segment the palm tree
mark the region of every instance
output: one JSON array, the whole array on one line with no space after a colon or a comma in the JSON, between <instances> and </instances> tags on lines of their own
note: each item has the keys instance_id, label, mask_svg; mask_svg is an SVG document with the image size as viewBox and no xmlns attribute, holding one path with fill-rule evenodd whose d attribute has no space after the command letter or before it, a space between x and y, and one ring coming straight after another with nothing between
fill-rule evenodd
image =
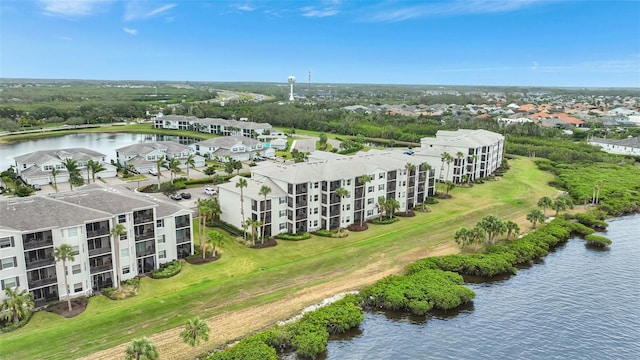
<instances>
[{"instance_id":1,"label":"palm tree","mask_svg":"<svg viewBox=\"0 0 640 360\"><path fill-rule=\"evenodd\" d=\"M189 169L191 168L195 168L195 160L193 154L190 154L186 159L184 163L186 167L187 179L189 179Z\"/></svg>"},{"instance_id":2,"label":"palm tree","mask_svg":"<svg viewBox=\"0 0 640 360\"><path fill-rule=\"evenodd\" d=\"M51 174L53 179L53 183L56 193L58 192L57 186L57 182L56 178L59 173L59 172L54 165L51 171Z\"/></svg>"},{"instance_id":3,"label":"palm tree","mask_svg":"<svg viewBox=\"0 0 640 360\"><path fill-rule=\"evenodd\" d=\"M116 283L118 287L120 284L120 270L121 272L120 263L120 247L119 245L121 236L123 236L127 233L124 224L118 223L111 229L110 234L114 242L114 246L116 257L115 255L116 263Z\"/></svg>"},{"instance_id":4,"label":"palm tree","mask_svg":"<svg viewBox=\"0 0 640 360\"><path fill-rule=\"evenodd\" d=\"M263 196L264 198L264 206L262 210L264 212L263 217L261 232L261 236L262 242L264 242L265 236L265 232L267 217L267 196L273 191L270 187L266 185L262 185L259 191L259 195Z\"/></svg>"},{"instance_id":5,"label":"palm tree","mask_svg":"<svg viewBox=\"0 0 640 360\"><path fill-rule=\"evenodd\" d=\"M415 165L410 163L406 163L405 166L404 165L407 174L406 183L406 188L407 208L409 204L409 203L410 193L409 195L410 179L411 173L415 171L416 170L416 166ZM410 197L413 198L413 196ZM409 210L408 207L407 210Z\"/></svg>"},{"instance_id":6,"label":"palm tree","mask_svg":"<svg viewBox=\"0 0 640 360\"><path fill-rule=\"evenodd\" d=\"M441 181L443 180L443 175L444 165L446 161L450 156L448 153L449 152L443 152L441 155L441 164L439 178L438 180Z\"/></svg>"},{"instance_id":7,"label":"palm tree","mask_svg":"<svg viewBox=\"0 0 640 360\"><path fill-rule=\"evenodd\" d=\"M386 203L387 201L385 197L381 196L379 196L378 199L378 201L376 205L381 213L382 213L383 218L386 214L386 210L387 208Z\"/></svg>"},{"instance_id":8,"label":"palm tree","mask_svg":"<svg viewBox=\"0 0 640 360\"><path fill-rule=\"evenodd\" d=\"M68 310L72 312L72 308L70 299L70 289L68 285L68 274L66 265L67 261L75 261L74 251L71 245L67 244L61 244L60 246L54 249L53 255L56 262L61 261L63 266L64 278L65 287L67 296Z\"/></svg>"},{"instance_id":9,"label":"palm tree","mask_svg":"<svg viewBox=\"0 0 640 360\"><path fill-rule=\"evenodd\" d=\"M34 307L34 303L32 299L33 295L25 289L20 291L17 287L15 289L7 287L5 290L5 298L0 306L0 314L7 322L12 321L13 323L17 323L28 315L30 309Z\"/></svg>"},{"instance_id":10,"label":"palm tree","mask_svg":"<svg viewBox=\"0 0 640 360\"><path fill-rule=\"evenodd\" d=\"M240 189L240 203L241 207L240 211L241 213L243 227L245 223L246 223L244 209L244 197L243 188L247 187L248 186L247 181L244 177L240 177L236 183L235 186ZM246 232L247 231L243 232L243 238L246 239Z\"/></svg>"},{"instance_id":11,"label":"palm tree","mask_svg":"<svg viewBox=\"0 0 640 360\"><path fill-rule=\"evenodd\" d=\"M362 229L364 219L366 214L365 201L366 194L367 190L367 184L372 181L372 179L370 175L363 175L358 178L358 181L364 185L362 193L361 202L362 200L362 215L360 218L360 226Z\"/></svg>"},{"instance_id":12,"label":"palm tree","mask_svg":"<svg viewBox=\"0 0 640 360\"><path fill-rule=\"evenodd\" d=\"M73 185L74 183L78 184L82 184L83 181L78 168L77 162L71 158L67 158L62 162L69 174L69 182L70 190L73 190Z\"/></svg>"},{"instance_id":13,"label":"palm tree","mask_svg":"<svg viewBox=\"0 0 640 360\"><path fill-rule=\"evenodd\" d=\"M544 222L545 217L543 213L538 209L531 209L525 218L532 223L534 229L536 228L536 224L539 222Z\"/></svg>"},{"instance_id":14,"label":"palm tree","mask_svg":"<svg viewBox=\"0 0 640 360\"><path fill-rule=\"evenodd\" d=\"M103 164L98 161L89 160L87 164L88 168L90 168L93 182L95 183L95 180L96 174L105 171L106 169L103 165Z\"/></svg>"},{"instance_id":15,"label":"palm tree","mask_svg":"<svg viewBox=\"0 0 640 360\"><path fill-rule=\"evenodd\" d=\"M484 230L487 236L487 240L489 244L493 244L496 236L502 234L507 231L505 223L501 219L495 215L487 215L480 220L477 224L478 227Z\"/></svg>"},{"instance_id":16,"label":"palm tree","mask_svg":"<svg viewBox=\"0 0 640 360\"><path fill-rule=\"evenodd\" d=\"M459 175L461 176L463 172L463 167L462 160L465 154L460 151L459 150L456 154L456 159L458 160L457 164L460 170ZM457 180L460 182L461 181L461 177Z\"/></svg>"},{"instance_id":17,"label":"palm tree","mask_svg":"<svg viewBox=\"0 0 640 360\"><path fill-rule=\"evenodd\" d=\"M156 345L147 338L145 337L141 337L133 340L131 344L127 347L125 351L126 355L126 360L157 360L159 357L158 351Z\"/></svg>"},{"instance_id":18,"label":"palm tree","mask_svg":"<svg viewBox=\"0 0 640 360\"><path fill-rule=\"evenodd\" d=\"M596 190L595 195L595 204L599 204L600 196L600 191L604 184L603 181L597 181L595 187Z\"/></svg>"},{"instance_id":19,"label":"palm tree","mask_svg":"<svg viewBox=\"0 0 640 360\"><path fill-rule=\"evenodd\" d=\"M217 247L221 246L222 242L224 238L224 235L217 231L213 230L208 232L207 245L211 247L212 251L212 257L215 258L217 254Z\"/></svg>"},{"instance_id":20,"label":"palm tree","mask_svg":"<svg viewBox=\"0 0 640 360\"><path fill-rule=\"evenodd\" d=\"M509 241L512 234L515 236L516 235L520 232L520 228L519 228L518 224L510 220L509 220L505 222L505 226L507 230L507 236L506 240Z\"/></svg>"},{"instance_id":21,"label":"palm tree","mask_svg":"<svg viewBox=\"0 0 640 360\"><path fill-rule=\"evenodd\" d=\"M543 210L543 214L546 218L546 210L547 208L551 208L553 205L553 201L550 197L546 196L545 196L541 198L540 198L537 204L537 206L542 208Z\"/></svg>"},{"instance_id":22,"label":"palm tree","mask_svg":"<svg viewBox=\"0 0 640 360\"><path fill-rule=\"evenodd\" d=\"M174 177L180 171L179 164L180 166L180 161L174 157L172 157L169 161L167 165L168 169L170 170L171 176L171 183L173 186Z\"/></svg>"},{"instance_id":23,"label":"palm tree","mask_svg":"<svg viewBox=\"0 0 640 360\"><path fill-rule=\"evenodd\" d=\"M342 187L339 188L335 190L335 195L339 196L340 200L339 205L339 212L338 229L338 233L342 233L341 223L342 225L342 200L343 198L348 196L349 194L348 190Z\"/></svg>"},{"instance_id":24,"label":"palm tree","mask_svg":"<svg viewBox=\"0 0 640 360\"><path fill-rule=\"evenodd\" d=\"M398 201L394 198L393 198L386 200L386 208L387 206L386 212L389 217L389 219L392 219L397 209L399 209L400 205Z\"/></svg>"},{"instance_id":25,"label":"palm tree","mask_svg":"<svg viewBox=\"0 0 640 360\"><path fill-rule=\"evenodd\" d=\"M462 227L455 233L454 238L455 242L457 243L463 248L472 243L472 231L464 227Z\"/></svg>"},{"instance_id":26,"label":"palm tree","mask_svg":"<svg viewBox=\"0 0 640 360\"><path fill-rule=\"evenodd\" d=\"M194 317L196 318L188 319L185 325L185 328L180 334L184 342L188 344L193 347L197 345L202 341L207 341L209 338L209 332L210 330L206 322L199 317Z\"/></svg>"},{"instance_id":27,"label":"palm tree","mask_svg":"<svg viewBox=\"0 0 640 360\"><path fill-rule=\"evenodd\" d=\"M197 204L197 208L199 215L199 222L200 220L199 229L199 238L203 260L206 258L206 254L207 242L205 236L206 221L208 216L211 211L211 204L209 199L198 199Z\"/></svg>"},{"instance_id":28,"label":"palm tree","mask_svg":"<svg viewBox=\"0 0 640 360\"><path fill-rule=\"evenodd\" d=\"M246 220L246 223L247 227L251 229L251 232L252 242L255 247L256 240L255 242L258 233L257 229L261 227L262 223L260 220L250 218Z\"/></svg>"},{"instance_id":29,"label":"palm tree","mask_svg":"<svg viewBox=\"0 0 640 360\"><path fill-rule=\"evenodd\" d=\"M473 166L472 173L474 177L475 175L475 170L476 166L475 161L476 163L477 155L475 154L474 153L471 157L471 163ZM472 176L469 176L468 178L468 182L471 182L472 178Z\"/></svg>"},{"instance_id":30,"label":"palm tree","mask_svg":"<svg viewBox=\"0 0 640 360\"><path fill-rule=\"evenodd\" d=\"M161 170L162 168L167 166L167 163L164 157L163 158L157 159L156 162L156 175L158 179L158 190L160 189L161 185L161 178L160 180L161 174Z\"/></svg>"}]
</instances>

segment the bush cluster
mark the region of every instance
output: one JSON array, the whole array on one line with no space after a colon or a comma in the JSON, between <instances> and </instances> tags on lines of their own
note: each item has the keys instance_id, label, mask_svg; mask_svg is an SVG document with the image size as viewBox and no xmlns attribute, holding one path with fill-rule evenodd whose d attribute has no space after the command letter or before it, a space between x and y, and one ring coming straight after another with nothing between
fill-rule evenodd
<instances>
[{"instance_id":1,"label":"bush cluster","mask_svg":"<svg viewBox=\"0 0 640 360\"><path fill-rule=\"evenodd\" d=\"M293 241L297 241L309 239L311 236L310 234L305 232L306 233L297 234L283 233L276 235L276 238L282 240Z\"/></svg>"},{"instance_id":2,"label":"bush cluster","mask_svg":"<svg viewBox=\"0 0 640 360\"><path fill-rule=\"evenodd\" d=\"M396 217L391 218L385 217L380 217L378 218L368 220L368 223L380 225L385 225L394 223L400 220Z\"/></svg>"},{"instance_id":3,"label":"bush cluster","mask_svg":"<svg viewBox=\"0 0 640 360\"><path fill-rule=\"evenodd\" d=\"M179 260L174 260L167 263L161 264L159 269L151 272L150 276L155 279L160 279L169 278L174 276L178 274L181 270L182 266L182 262Z\"/></svg>"},{"instance_id":4,"label":"bush cluster","mask_svg":"<svg viewBox=\"0 0 640 360\"><path fill-rule=\"evenodd\" d=\"M585 240L586 240L588 245L590 245L600 247L606 247L612 243L611 240L603 236L602 236L591 234L585 236Z\"/></svg>"},{"instance_id":5,"label":"bush cluster","mask_svg":"<svg viewBox=\"0 0 640 360\"><path fill-rule=\"evenodd\" d=\"M27 324L30 320L32 317L34 313L33 311L29 311L27 315L17 323L10 322L0 328L0 334L5 333L7 333L21 328Z\"/></svg>"}]
</instances>

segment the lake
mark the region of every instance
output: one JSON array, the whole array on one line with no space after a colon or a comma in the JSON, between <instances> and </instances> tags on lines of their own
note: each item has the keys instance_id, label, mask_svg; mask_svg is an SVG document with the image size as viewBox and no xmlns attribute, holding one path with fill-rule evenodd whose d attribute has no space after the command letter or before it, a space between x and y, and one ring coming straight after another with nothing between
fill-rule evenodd
<instances>
[{"instance_id":1,"label":"lake","mask_svg":"<svg viewBox=\"0 0 640 360\"><path fill-rule=\"evenodd\" d=\"M368 312L359 328L340 338L330 341L325 359L335 360L354 359L542 359L640 359L640 237L640 214L610 220L608 230L604 235L614 241L609 250L587 249L583 240L573 239L547 256L538 264L519 270L518 274L498 281L466 284L477 293L473 304L457 312L426 317L418 317L388 312Z\"/></svg>"},{"instance_id":2,"label":"lake","mask_svg":"<svg viewBox=\"0 0 640 360\"><path fill-rule=\"evenodd\" d=\"M0 144L0 170L5 170L10 166L15 164L13 158L16 156L40 150L44 150L81 147L91 149L102 153L106 155L108 160L116 160L116 154L115 149L134 144L139 143L171 140L188 145L193 143L197 140L188 137L145 134L119 133L81 133L54 137L29 140L8 144Z\"/></svg>"}]
</instances>

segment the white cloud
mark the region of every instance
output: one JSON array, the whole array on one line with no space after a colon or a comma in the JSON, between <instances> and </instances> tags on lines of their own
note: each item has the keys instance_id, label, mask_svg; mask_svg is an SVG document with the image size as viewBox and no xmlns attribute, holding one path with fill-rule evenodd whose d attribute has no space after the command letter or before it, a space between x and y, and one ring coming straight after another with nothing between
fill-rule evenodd
<instances>
[{"instance_id":1,"label":"white cloud","mask_svg":"<svg viewBox=\"0 0 640 360\"><path fill-rule=\"evenodd\" d=\"M236 5L235 7L237 10L250 12L255 10L255 8L248 4L244 4L240 5Z\"/></svg>"},{"instance_id":2,"label":"white cloud","mask_svg":"<svg viewBox=\"0 0 640 360\"><path fill-rule=\"evenodd\" d=\"M145 19L158 16L167 13L168 11L176 6L176 4L166 4L154 7L155 3L148 1L141 1L135 0L127 3L124 18L125 21L129 21Z\"/></svg>"},{"instance_id":3,"label":"white cloud","mask_svg":"<svg viewBox=\"0 0 640 360\"><path fill-rule=\"evenodd\" d=\"M73 40L71 37L67 36L56 36L56 38L60 40L69 42Z\"/></svg>"},{"instance_id":4,"label":"white cloud","mask_svg":"<svg viewBox=\"0 0 640 360\"><path fill-rule=\"evenodd\" d=\"M135 36L136 34L137 36L138 31L137 29L127 28L128 27L123 27L122 30L127 33Z\"/></svg>"},{"instance_id":5,"label":"white cloud","mask_svg":"<svg viewBox=\"0 0 640 360\"><path fill-rule=\"evenodd\" d=\"M512 12L538 4L558 0L453 0L453 1L434 3L427 3L410 6L403 6L402 2L395 2L390 4L402 6L394 8L387 5L383 5L375 10L372 14L368 14L364 20L375 22L393 22L432 16L454 16L461 15Z\"/></svg>"},{"instance_id":6,"label":"white cloud","mask_svg":"<svg viewBox=\"0 0 640 360\"><path fill-rule=\"evenodd\" d=\"M343 2L340 0L326 0L321 2L321 6L307 6L300 9L302 12L302 16L309 17L319 17L319 18L332 16L336 15L340 12L339 7Z\"/></svg>"},{"instance_id":7,"label":"white cloud","mask_svg":"<svg viewBox=\"0 0 640 360\"><path fill-rule=\"evenodd\" d=\"M43 6L44 14L52 16L69 16L73 17L84 16L88 16L93 14L98 10L101 5L111 2L113 0L39 0L39 3Z\"/></svg>"}]
</instances>

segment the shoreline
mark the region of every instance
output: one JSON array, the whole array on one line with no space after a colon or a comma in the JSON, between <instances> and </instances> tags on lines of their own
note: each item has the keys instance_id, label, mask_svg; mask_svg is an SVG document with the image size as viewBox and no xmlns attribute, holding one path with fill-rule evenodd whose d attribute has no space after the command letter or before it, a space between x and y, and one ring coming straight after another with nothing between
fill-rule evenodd
<instances>
[{"instance_id":1,"label":"shoreline","mask_svg":"<svg viewBox=\"0 0 640 360\"><path fill-rule=\"evenodd\" d=\"M404 265L397 265L389 264L390 259L377 263L371 264L354 272L299 291L285 297L266 304L254 306L237 311L225 313L205 319L211 330L209 341L193 348L183 343L178 334L182 330L182 326L174 328L152 335L148 338L154 342L163 358L174 359L194 359L199 356L219 348L223 348L238 341L247 336L269 328L282 321L286 321L299 315L307 308L311 307L339 294L357 290L389 275L401 273L404 269ZM402 254L403 260L414 261L424 257L447 255L460 252L456 243L452 241L437 245L431 249L415 249ZM128 342L79 358L83 360L110 360L116 358L124 358L124 351L129 344ZM378 269L383 265L390 265L383 269Z\"/></svg>"}]
</instances>

